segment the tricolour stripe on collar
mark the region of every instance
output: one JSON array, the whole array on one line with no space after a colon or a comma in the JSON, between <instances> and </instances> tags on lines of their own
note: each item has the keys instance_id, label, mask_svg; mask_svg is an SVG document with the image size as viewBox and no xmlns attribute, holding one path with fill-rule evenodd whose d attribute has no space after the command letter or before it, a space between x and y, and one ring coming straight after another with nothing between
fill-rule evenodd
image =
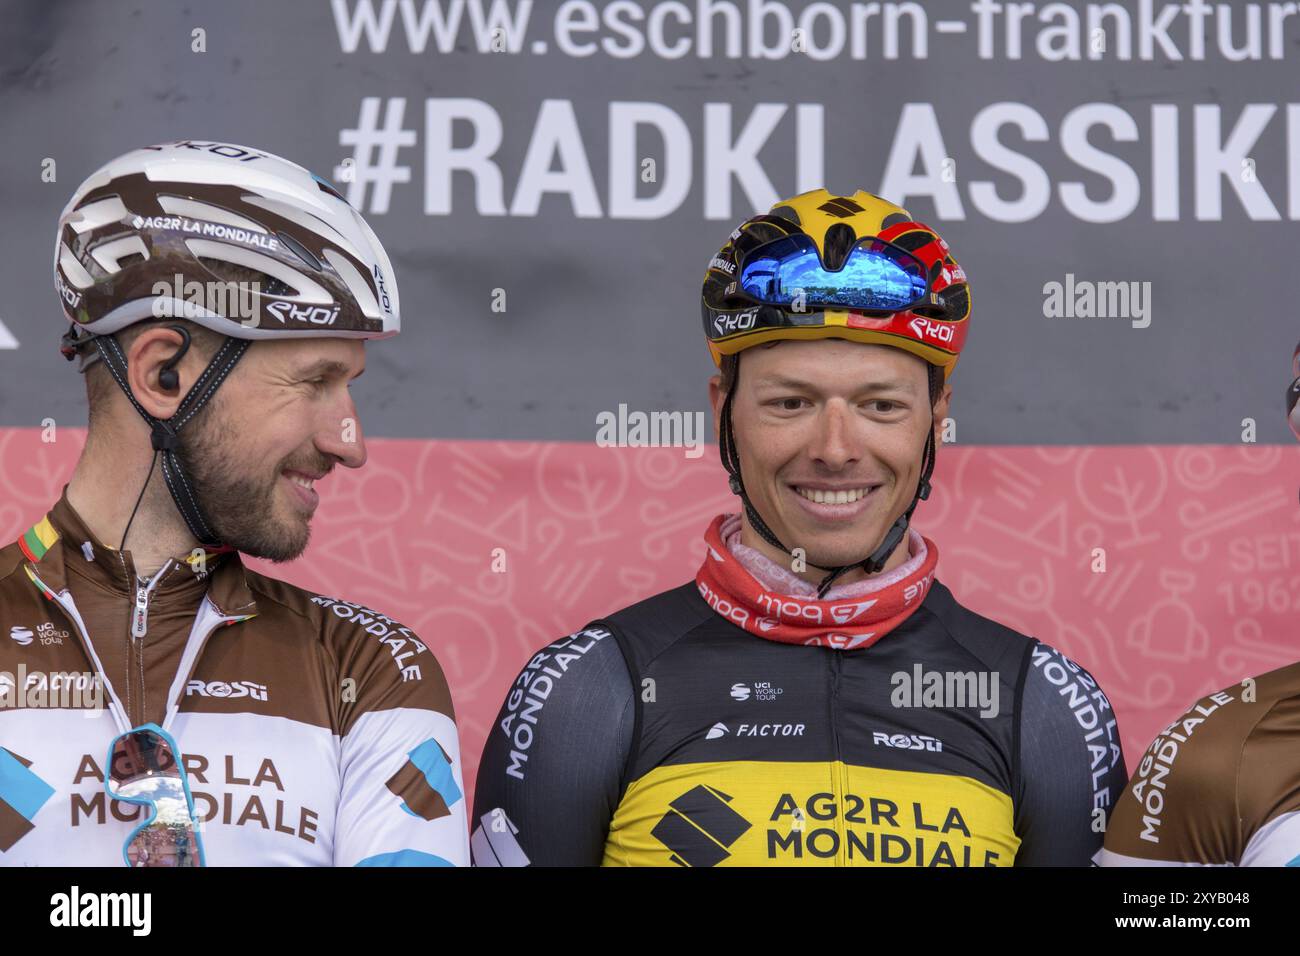
<instances>
[{"instance_id":1,"label":"tricolour stripe on collar","mask_svg":"<svg viewBox=\"0 0 1300 956\"><path fill-rule=\"evenodd\" d=\"M32 562L39 562L58 539L58 535L47 514L43 519L27 531L19 540L20 549Z\"/></svg>"}]
</instances>

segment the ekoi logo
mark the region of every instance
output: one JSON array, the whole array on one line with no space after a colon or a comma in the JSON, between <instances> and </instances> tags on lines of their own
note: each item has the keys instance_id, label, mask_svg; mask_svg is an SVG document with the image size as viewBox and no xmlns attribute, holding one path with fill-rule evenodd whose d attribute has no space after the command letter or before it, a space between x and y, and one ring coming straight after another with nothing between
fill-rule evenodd
<instances>
[{"instance_id":1,"label":"ekoi logo","mask_svg":"<svg viewBox=\"0 0 1300 956\"><path fill-rule=\"evenodd\" d=\"M728 849L753 825L729 806L733 798L720 790L703 785L698 785L671 802L669 810L650 833L671 852L670 861L682 867L714 866L730 856Z\"/></svg>"}]
</instances>

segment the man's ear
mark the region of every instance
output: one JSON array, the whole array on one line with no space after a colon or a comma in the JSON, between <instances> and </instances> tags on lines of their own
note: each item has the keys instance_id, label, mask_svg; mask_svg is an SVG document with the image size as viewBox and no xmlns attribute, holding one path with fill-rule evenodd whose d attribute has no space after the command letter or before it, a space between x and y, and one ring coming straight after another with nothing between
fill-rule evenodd
<instances>
[{"instance_id":1,"label":"man's ear","mask_svg":"<svg viewBox=\"0 0 1300 956\"><path fill-rule=\"evenodd\" d=\"M721 427L720 421L722 409L726 396L721 387L722 379L721 374L715 374L710 379L708 384L710 405L712 409L715 439L720 441Z\"/></svg>"},{"instance_id":2,"label":"man's ear","mask_svg":"<svg viewBox=\"0 0 1300 956\"><path fill-rule=\"evenodd\" d=\"M178 388L166 390L160 381L160 374L181 349L185 341L180 334L165 326L150 327L135 337L127 349L127 380L136 399L145 410L156 419L165 420L172 416L202 370L202 360L193 343L179 362L172 367L177 374Z\"/></svg>"},{"instance_id":3,"label":"man's ear","mask_svg":"<svg viewBox=\"0 0 1300 956\"><path fill-rule=\"evenodd\" d=\"M934 417L934 437L936 448L942 443L942 435L945 419L949 418L949 412L952 389L951 384L945 384L938 400L935 404L933 411Z\"/></svg>"}]
</instances>

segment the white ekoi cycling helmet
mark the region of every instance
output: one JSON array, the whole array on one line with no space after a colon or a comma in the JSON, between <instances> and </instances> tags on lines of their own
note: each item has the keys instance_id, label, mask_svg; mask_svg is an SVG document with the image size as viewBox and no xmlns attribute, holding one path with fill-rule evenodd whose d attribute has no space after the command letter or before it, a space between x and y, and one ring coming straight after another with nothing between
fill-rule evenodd
<instances>
[{"instance_id":1,"label":"white ekoi cycling helmet","mask_svg":"<svg viewBox=\"0 0 1300 956\"><path fill-rule=\"evenodd\" d=\"M70 327L60 347L68 361L81 355L80 371L101 358L152 431L153 449L162 453L163 476L191 532L202 543L218 543L176 455L180 428L208 401L254 339L308 337L386 338L400 332L399 295L390 260L369 225L332 185L295 163L256 149L219 142L184 140L130 151L98 169L79 186L60 216L54 252L54 283ZM169 420L156 420L140 405L127 384L126 358L113 334L135 323L169 317L189 320L228 337ZM178 324L183 343L171 365L189 348L189 334ZM239 295L210 294L238 285Z\"/></svg>"}]
</instances>

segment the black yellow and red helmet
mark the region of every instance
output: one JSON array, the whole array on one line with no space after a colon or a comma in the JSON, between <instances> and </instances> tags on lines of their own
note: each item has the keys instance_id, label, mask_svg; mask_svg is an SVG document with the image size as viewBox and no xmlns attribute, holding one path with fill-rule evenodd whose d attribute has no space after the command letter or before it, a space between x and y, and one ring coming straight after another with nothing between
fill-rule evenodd
<instances>
[{"instance_id":1,"label":"black yellow and red helmet","mask_svg":"<svg viewBox=\"0 0 1300 956\"><path fill-rule=\"evenodd\" d=\"M819 188L777 203L769 212L744 221L708 265L702 293L703 322L713 360L720 366L723 357L771 340L835 338L899 347L944 370L945 381L955 367L967 334L972 301L966 276L941 236L900 207L862 189L849 196L838 196Z\"/></svg>"},{"instance_id":2,"label":"black yellow and red helmet","mask_svg":"<svg viewBox=\"0 0 1300 956\"><path fill-rule=\"evenodd\" d=\"M941 236L900 207L864 190L843 197L818 188L778 203L768 213L749 218L733 231L726 245L709 262L702 293L702 316L711 354L716 365L750 347L772 341L834 338L898 347L927 362L932 400L954 369L966 339L972 309L967 277ZM927 432L920 477L910 505L897 517L878 546L863 560L826 570L817 594L824 596L838 576L857 566L870 575L879 572L902 540L918 502L928 497L935 458L934 433ZM741 498L749 525L774 548L792 553L756 511L745 488L731 415L736 380L734 375L721 409L719 452L734 494Z\"/></svg>"}]
</instances>

